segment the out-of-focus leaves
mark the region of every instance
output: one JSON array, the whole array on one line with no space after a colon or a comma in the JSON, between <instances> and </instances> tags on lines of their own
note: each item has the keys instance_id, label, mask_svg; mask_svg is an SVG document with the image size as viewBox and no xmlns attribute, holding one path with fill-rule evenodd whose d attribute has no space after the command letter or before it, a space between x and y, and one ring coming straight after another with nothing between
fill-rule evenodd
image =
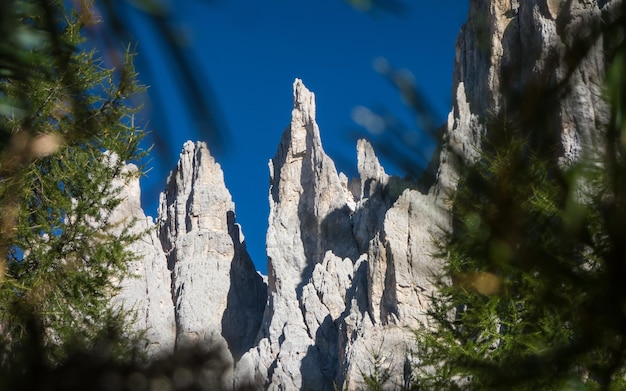
<instances>
[{"instance_id":1,"label":"out-of-focus leaves","mask_svg":"<svg viewBox=\"0 0 626 391\"><path fill-rule=\"evenodd\" d=\"M354 138L366 138L371 142L378 154L386 158L407 175L415 180L422 178L427 181L424 174L431 161L431 157L439 132L436 121L437 115L426 97L419 89L412 73L405 69L395 69L385 58L377 58L373 64L373 68L395 88L403 101L415 118L415 123L408 125L402 122L396 114L389 111L384 107L372 108L361 106L356 107L352 113L352 118L356 124L362 127L365 131L355 132Z\"/></svg>"},{"instance_id":2,"label":"out-of-focus leaves","mask_svg":"<svg viewBox=\"0 0 626 391\"><path fill-rule=\"evenodd\" d=\"M408 12L408 8L404 2L400 0L342 0L355 9L359 11L371 13L380 12L384 12L393 14L398 15L402 15Z\"/></svg>"},{"instance_id":3,"label":"out-of-focus leaves","mask_svg":"<svg viewBox=\"0 0 626 391\"><path fill-rule=\"evenodd\" d=\"M161 17L166 17L169 13L169 8L164 1L156 0L127 0L130 4L148 14L157 15Z\"/></svg>"},{"instance_id":4,"label":"out-of-focus leaves","mask_svg":"<svg viewBox=\"0 0 626 391\"><path fill-rule=\"evenodd\" d=\"M176 28L177 22L174 14L165 2L154 0L128 0L124 2L112 0L97 0L92 7L87 8L78 0L73 0L74 7L84 14L97 15L102 24L90 26L87 31L102 47L114 66L119 69L121 57L119 53L122 41L126 43L135 42L138 35L137 28L128 16L128 4L143 13L149 30L155 34L154 41L160 44L159 55L170 60L172 64L170 72L178 82L182 97L194 124L199 138L209 141L213 153L220 153L224 148L228 133L227 128L222 118L217 100L214 96L210 81L204 70L198 67L199 62L192 51L184 44L185 40L180 38L180 30ZM160 156L168 156L169 141L168 136L173 131L167 128L168 107L166 102L148 89L154 108L148 114L152 119L151 123L157 131L149 134ZM158 83L152 64L139 62L144 81L150 84Z\"/></svg>"},{"instance_id":5,"label":"out-of-focus leaves","mask_svg":"<svg viewBox=\"0 0 626 391\"><path fill-rule=\"evenodd\" d=\"M625 389L626 325L624 278L626 266L626 161L623 146L626 49L624 42L626 3L622 3L610 20L583 22L560 53L564 59L555 56L547 60L543 69L521 84L519 80L525 65L514 61L502 71L500 92L507 107L485 120L486 129L476 162L459 163L459 181L455 192L452 212L453 226L440 249L444 264L429 313L436 326L418 334L422 362L427 369L420 374L420 385L428 389L604 389ZM609 68L606 74L605 104L596 106L596 126L592 136L579 142L583 151L577 158L563 163L558 149L560 132L555 132L554 118L560 119L563 99L568 99L578 80L573 78L601 41ZM606 108L611 114L609 121L601 115ZM558 69L562 78L553 78Z\"/></svg>"},{"instance_id":6,"label":"out-of-focus leaves","mask_svg":"<svg viewBox=\"0 0 626 391\"><path fill-rule=\"evenodd\" d=\"M458 286L466 290L474 290L484 295L491 296L499 293L502 286L501 278L492 273L486 272L474 272L470 273L466 273L459 276L458 282Z\"/></svg>"},{"instance_id":7,"label":"out-of-focus leaves","mask_svg":"<svg viewBox=\"0 0 626 391\"><path fill-rule=\"evenodd\" d=\"M373 66L378 73L385 78L397 89L406 105L413 110L414 110L417 116L417 124L420 129L424 131L432 137L436 137L437 127L435 120L434 110L430 104L428 99L419 89L416 83L413 73L405 69L394 69L385 58L380 57L375 60Z\"/></svg>"},{"instance_id":8,"label":"out-of-focus leaves","mask_svg":"<svg viewBox=\"0 0 626 391\"><path fill-rule=\"evenodd\" d=\"M128 275L128 262L136 257L127 248L140 236L130 230L133 220L115 221L113 211L121 202L120 193L126 184L141 174L141 170L128 170L126 162L140 163L143 156L138 146L142 133L133 123L134 108L128 106L129 97L143 89L137 83L131 53L124 53L122 66L117 73L103 67L95 52L79 50L84 39L81 29L85 20L66 13L61 0L5 0L1 4L0 31L7 32L0 44L0 137L0 363L0 389L33 389L10 386L12 379L25 379L30 383L40 372L42 362L56 367L70 351L91 350L97 335L114 324L123 329L128 315L125 309L111 309L111 296L117 291L119 281ZM120 354L129 352L136 341L133 332L119 329L119 345L114 347ZM41 349L33 352L31 343L36 341Z\"/></svg>"}]
</instances>

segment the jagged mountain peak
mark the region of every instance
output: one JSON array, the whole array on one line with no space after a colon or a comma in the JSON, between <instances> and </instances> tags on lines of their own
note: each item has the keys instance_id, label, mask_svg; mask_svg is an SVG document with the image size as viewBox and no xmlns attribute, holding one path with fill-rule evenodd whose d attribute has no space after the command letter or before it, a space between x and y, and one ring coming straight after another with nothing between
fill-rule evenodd
<instances>
[{"instance_id":1,"label":"jagged mountain peak","mask_svg":"<svg viewBox=\"0 0 626 391\"><path fill-rule=\"evenodd\" d=\"M309 90L306 87L301 79L295 78L293 85L293 101L292 124L297 121L302 124L306 124L315 122L316 111L315 100L315 94Z\"/></svg>"}]
</instances>

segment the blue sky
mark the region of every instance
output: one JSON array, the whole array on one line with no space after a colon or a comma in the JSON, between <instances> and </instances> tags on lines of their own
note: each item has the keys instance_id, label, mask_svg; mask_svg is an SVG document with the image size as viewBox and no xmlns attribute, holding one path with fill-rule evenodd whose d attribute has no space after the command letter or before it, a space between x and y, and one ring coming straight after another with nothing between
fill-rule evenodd
<instances>
[{"instance_id":1,"label":"blue sky","mask_svg":"<svg viewBox=\"0 0 626 391\"><path fill-rule=\"evenodd\" d=\"M266 274L265 236L269 211L268 196L269 175L267 163L275 154L282 132L289 123L292 105L292 84L295 78L301 78L307 87L316 94L317 117L325 150L335 160L338 169L351 177L356 175L356 164L354 130L358 128L351 116L355 107L384 108L406 124L415 127L415 118L391 83L372 68L376 58L385 58L393 67L408 70L435 110L438 124L444 122L450 107L455 38L467 14L468 2L456 0L420 1L406 0L407 10L401 15L381 12L373 13L358 12L340 0L221 0L209 2L198 0L183 0L175 2L174 19L184 44L194 55L197 70L208 78L214 100L213 110L218 110L226 131L224 147L214 153L222 166L226 183L235 201L237 221L242 225L249 251L258 270ZM155 216L159 193L164 187L166 177L175 164L184 140L210 140L190 118L179 88L181 82L173 77L168 61L149 29L142 29L142 17L138 14L132 17L137 28L136 38L140 76L152 90L152 100L161 99L167 109L154 109L161 106L147 104L143 115L150 121L164 121L168 131L166 148L153 151L150 171L142 181L142 201L146 214ZM389 163L382 160L388 172L402 174ZM151 72L142 72L142 64L150 66ZM424 142L424 149L431 152L433 145Z\"/></svg>"}]
</instances>

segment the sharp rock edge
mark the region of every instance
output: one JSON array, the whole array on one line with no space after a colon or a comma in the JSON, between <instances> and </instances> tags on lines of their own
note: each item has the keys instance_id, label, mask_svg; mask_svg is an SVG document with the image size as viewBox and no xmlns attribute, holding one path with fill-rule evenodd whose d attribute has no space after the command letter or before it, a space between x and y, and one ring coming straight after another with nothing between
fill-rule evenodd
<instances>
[{"instance_id":1,"label":"sharp rock edge","mask_svg":"<svg viewBox=\"0 0 626 391\"><path fill-rule=\"evenodd\" d=\"M357 144L359 178L351 180L337 171L333 162L324 152L315 118L315 97L298 78L294 81L292 119L284 133L275 156L270 162L269 225L267 234L268 284L256 273L245 248L240 228L235 222L234 204L225 186L222 172L204 144L187 142L161 196L158 220L158 236L153 230L135 250L141 257L133 266L140 278L122 282L122 292L116 302L137 309L136 328L147 328L151 352L168 351L189 343L201 342L226 347L232 371L224 387L250 386L267 389L361 389L363 373L372 373L375 364L392 371L390 386L404 384L404 368L413 364L414 339L410 329L427 324L425 313L432 288L430 277L440 267L431 238L450 226L448 195L455 191L459 164L477 159L490 116L504 114L515 97L523 96L523 87L541 79L568 83L568 94L546 103L546 114L561 152L560 161L564 166L598 149L597 126L607 122L607 108L600 98L605 69L602 39L592 45L581 66L570 73L563 57L581 23L609 21L621 1L583 2L557 2L549 0L480 0L471 2L468 19L460 31L456 46L452 107L442 131L442 144L428 171L435 180L427 190L386 174L369 143L361 139ZM146 227L150 225L138 205L138 187L133 182L126 193L122 215L138 216Z\"/></svg>"}]
</instances>

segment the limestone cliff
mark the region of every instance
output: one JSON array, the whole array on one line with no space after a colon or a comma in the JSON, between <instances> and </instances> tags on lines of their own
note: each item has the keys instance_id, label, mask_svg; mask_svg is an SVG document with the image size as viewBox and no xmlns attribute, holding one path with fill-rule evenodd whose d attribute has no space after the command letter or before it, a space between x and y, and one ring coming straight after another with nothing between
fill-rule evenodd
<instances>
[{"instance_id":1,"label":"limestone cliff","mask_svg":"<svg viewBox=\"0 0 626 391\"><path fill-rule=\"evenodd\" d=\"M129 266L129 273L133 276L120 282L120 294L114 298L113 305L134 311L136 315L131 324L134 330L139 331L145 330L147 342L146 352L149 357L172 353L174 349L175 335L175 314L170 293L171 277L167 267L166 259L152 219L146 216L140 206L140 193L139 180L137 177L124 187L120 195L121 203L113 212L110 220L114 223L132 223L132 229L139 234L143 233L142 238L134 243L130 249L137 257ZM127 165L127 169L136 170L135 165Z\"/></svg>"},{"instance_id":2,"label":"limestone cliff","mask_svg":"<svg viewBox=\"0 0 626 391\"><path fill-rule=\"evenodd\" d=\"M161 195L158 219L159 235L172 277L171 294L176 317L176 346L193 343L224 344L236 359L254 344L265 304L266 288L261 276L256 272L247 252L240 227L235 221L234 205L224 183L223 174L219 165L211 156L205 144L186 142L177 167L170 175L166 189Z\"/></svg>"},{"instance_id":3,"label":"limestone cliff","mask_svg":"<svg viewBox=\"0 0 626 391\"><path fill-rule=\"evenodd\" d=\"M257 346L245 355L237 371L239 378L248 380L272 389L333 389L334 383L358 387L362 371L369 374L375 363L376 348L388 355L384 366L401 368L407 359L412 338L408 327L417 327L422 319L430 267L436 267L431 258L430 232L417 223L421 220L435 224L445 222L428 196L407 188L409 184L385 174L368 142L360 141L357 148L360 178L350 184L344 174L338 173L333 162L324 152L315 118L314 94L307 90L299 79L294 82L294 103L291 123L284 133L276 155L270 162L270 214L267 238L268 268L268 300Z\"/></svg>"},{"instance_id":4,"label":"limestone cliff","mask_svg":"<svg viewBox=\"0 0 626 391\"><path fill-rule=\"evenodd\" d=\"M447 197L455 190L460 162L472 162L478 155L488 122L493 116L538 113L523 124L529 129L549 129L564 166L590 152L598 140L596 128L607 121L606 108L600 97L605 67L603 40L585 28L611 18L620 1L472 0L468 19L457 38L452 108L442 132L442 144L431 165L429 186L419 185L386 174L368 141L357 142L359 178L347 180L324 151L315 117L315 97L299 79L294 82L292 118L270 163L270 211L267 244L268 269L267 286L255 271L245 248L241 229L235 222L234 205L224 183L222 171L203 143L185 143L178 166L171 174L159 208L158 237L152 233L137 250L141 258L135 266L141 279L127 282L122 301L136 303L138 314L137 327L148 327L152 346L164 349L200 342L226 347L233 371L227 387L249 385L257 388L326 390L360 388L363 374L371 373L375 367L391 370L390 388L407 382L414 359L414 339L410 329L426 325L425 313L432 287L430 278L439 266L432 238L450 226ZM574 46L585 50L582 63L571 64L566 52ZM169 310L162 297L170 298ZM541 117L545 123L532 122Z\"/></svg>"}]
</instances>

